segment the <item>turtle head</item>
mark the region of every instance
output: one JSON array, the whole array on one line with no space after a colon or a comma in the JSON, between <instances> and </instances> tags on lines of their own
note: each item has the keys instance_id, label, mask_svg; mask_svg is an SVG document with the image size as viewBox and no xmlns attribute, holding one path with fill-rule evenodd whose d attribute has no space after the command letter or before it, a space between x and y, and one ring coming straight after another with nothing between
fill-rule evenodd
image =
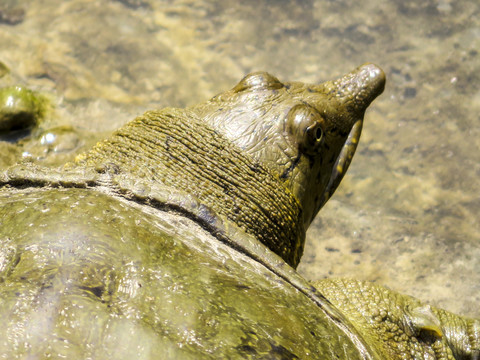
<instances>
[{"instance_id":1,"label":"turtle head","mask_svg":"<svg viewBox=\"0 0 480 360\"><path fill-rule=\"evenodd\" d=\"M384 89L385 75L380 68L372 64L365 64L336 80L316 85L311 85L298 82L281 82L275 77L265 72L251 73L244 78L231 90L216 96L197 110L212 128L221 133L265 167L277 175L282 185L296 197L302 208L304 227L307 228L319 210L331 196L341 181L350 163L357 146L362 127L365 110L369 105Z\"/></svg>"}]
</instances>

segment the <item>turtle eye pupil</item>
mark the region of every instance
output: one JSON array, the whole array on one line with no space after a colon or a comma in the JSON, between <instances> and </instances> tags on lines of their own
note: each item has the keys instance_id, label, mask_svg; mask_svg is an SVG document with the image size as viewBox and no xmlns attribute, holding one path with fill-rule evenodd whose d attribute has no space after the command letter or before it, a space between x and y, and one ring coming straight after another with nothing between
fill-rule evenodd
<instances>
[{"instance_id":1,"label":"turtle eye pupil","mask_svg":"<svg viewBox=\"0 0 480 360\"><path fill-rule=\"evenodd\" d=\"M322 127L317 124L316 124L307 129L307 132L309 135L310 142L312 146L316 146L322 141L323 135L323 131Z\"/></svg>"}]
</instances>

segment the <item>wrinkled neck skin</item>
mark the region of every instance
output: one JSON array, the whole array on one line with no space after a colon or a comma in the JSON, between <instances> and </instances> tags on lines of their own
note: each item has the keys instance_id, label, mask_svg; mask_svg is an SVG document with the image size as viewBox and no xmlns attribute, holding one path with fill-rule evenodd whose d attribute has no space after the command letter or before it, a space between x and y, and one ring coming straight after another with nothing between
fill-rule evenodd
<instances>
[{"instance_id":1,"label":"wrinkled neck skin","mask_svg":"<svg viewBox=\"0 0 480 360\"><path fill-rule=\"evenodd\" d=\"M120 129L108 139L99 143L90 151L76 158L76 166L96 169L100 173L114 169L115 174L128 177L138 181L160 184L173 193L187 194L198 200L207 212L227 219L258 239L293 267L297 266L302 255L305 236L302 220L302 211L299 202L287 188L283 188L277 177L257 161L245 154L188 110L171 108L160 111L149 111Z\"/></svg>"}]
</instances>

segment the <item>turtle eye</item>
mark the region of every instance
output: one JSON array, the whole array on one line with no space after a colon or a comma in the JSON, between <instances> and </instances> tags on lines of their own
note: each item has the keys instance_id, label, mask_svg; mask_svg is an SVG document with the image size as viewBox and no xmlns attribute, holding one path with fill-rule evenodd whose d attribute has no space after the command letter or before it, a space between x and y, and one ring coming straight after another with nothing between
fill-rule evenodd
<instances>
[{"instance_id":1,"label":"turtle eye","mask_svg":"<svg viewBox=\"0 0 480 360\"><path fill-rule=\"evenodd\" d=\"M287 118L287 130L291 138L297 144L300 151L310 154L313 154L318 152L324 140L325 124L323 119L317 110L310 106L302 104L293 107L289 112Z\"/></svg>"}]
</instances>

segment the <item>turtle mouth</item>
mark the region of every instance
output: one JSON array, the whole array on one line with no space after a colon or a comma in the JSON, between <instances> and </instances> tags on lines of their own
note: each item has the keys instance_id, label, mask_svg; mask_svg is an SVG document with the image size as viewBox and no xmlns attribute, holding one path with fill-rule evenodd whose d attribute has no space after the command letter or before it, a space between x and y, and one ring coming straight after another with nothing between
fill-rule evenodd
<instances>
[{"instance_id":1,"label":"turtle mouth","mask_svg":"<svg viewBox=\"0 0 480 360\"><path fill-rule=\"evenodd\" d=\"M335 191L343 178L347 170L350 165L358 145L363 125L363 119L359 119L353 126L332 168L331 174L328 183L323 192L316 207L315 215L324 205L328 201Z\"/></svg>"}]
</instances>

